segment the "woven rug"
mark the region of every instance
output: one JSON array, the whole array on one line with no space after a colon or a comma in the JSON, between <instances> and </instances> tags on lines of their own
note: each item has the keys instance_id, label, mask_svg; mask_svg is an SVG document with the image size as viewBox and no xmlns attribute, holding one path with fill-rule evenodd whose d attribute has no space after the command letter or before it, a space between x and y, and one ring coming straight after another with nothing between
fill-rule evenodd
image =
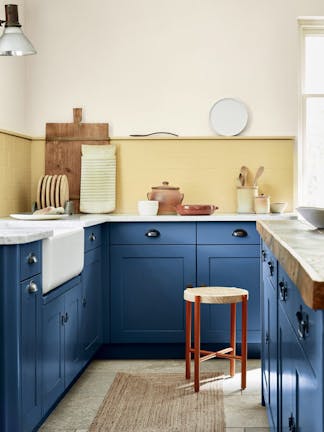
<instances>
[{"instance_id":1,"label":"woven rug","mask_svg":"<svg viewBox=\"0 0 324 432\"><path fill-rule=\"evenodd\" d=\"M176 373L157 374L139 374L117 373L115 378L97 413L95 418L90 427L89 432L107 431L112 432L219 432L225 431L224 406L221 374L201 373L201 385L199 394L194 392L192 380L186 380L183 374Z\"/></svg>"}]
</instances>

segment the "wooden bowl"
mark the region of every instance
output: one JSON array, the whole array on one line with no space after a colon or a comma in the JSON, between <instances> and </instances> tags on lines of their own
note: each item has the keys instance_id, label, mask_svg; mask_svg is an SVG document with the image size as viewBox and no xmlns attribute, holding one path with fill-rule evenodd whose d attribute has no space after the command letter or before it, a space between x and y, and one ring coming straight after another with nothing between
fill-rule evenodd
<instances>
[{"instance_id":1,"label":"wooden bowl","mask_svg":"<svg viewBox=\"0 0 324 432\"><path fill-rule=\"evenodd\" d=\"M210 215L214 213L214 211L218 209L218 207L214 205L194 205L186 204L182 205L180 204L176 206L176 210L178 215Z\"/></svg>"}]
</instances>

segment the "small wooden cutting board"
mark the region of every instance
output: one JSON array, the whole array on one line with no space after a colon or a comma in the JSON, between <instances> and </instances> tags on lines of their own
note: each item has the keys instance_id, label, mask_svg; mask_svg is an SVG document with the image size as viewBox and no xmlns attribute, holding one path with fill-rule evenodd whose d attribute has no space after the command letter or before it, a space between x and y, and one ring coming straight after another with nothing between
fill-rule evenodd
<instances>
[{"instance_id":1,"label":"small wooden cutting board","mask_svg":"<svg viewBox=\"0 0 324 432\"><path fill-rule=\"evenodd\" d=\"M73 108L73 123L46 123L45 169L45 173L49 175L66 175L68 180L70 199L74 201L74 209L77 214L79 211L81 165L81 148L82 144L95 145L109 144L109 127L108 123L82 123L82 108Z\"/></svg>"}]
</instances>

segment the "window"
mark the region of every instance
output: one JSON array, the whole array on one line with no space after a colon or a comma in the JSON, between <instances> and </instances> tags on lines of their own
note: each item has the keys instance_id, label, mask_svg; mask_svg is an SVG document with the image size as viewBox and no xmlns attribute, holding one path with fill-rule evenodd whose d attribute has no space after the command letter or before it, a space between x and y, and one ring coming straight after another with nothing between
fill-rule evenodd
<instances>
[{"instance_id":1,"label":"window","mask_svg":"<svg viewBox=\"0 0 324 432\"><path fill-rule=\"evenodd\" d=\"M300 91L301 97L299 139L300 144L299 159L299 172L302 174L299 177L299 201L301 205L324 207L324 18L314 18L312 19L303 19L299 20L301 40L301 70Z\"/></svg>"}]
</instances>

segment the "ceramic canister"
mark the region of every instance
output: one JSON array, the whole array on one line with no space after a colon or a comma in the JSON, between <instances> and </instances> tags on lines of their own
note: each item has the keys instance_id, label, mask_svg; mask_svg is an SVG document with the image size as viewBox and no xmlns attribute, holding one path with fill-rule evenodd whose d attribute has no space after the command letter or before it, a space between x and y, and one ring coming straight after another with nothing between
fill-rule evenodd
<instances>
[{"instance_id":1,"label":"ceramic canister","mask_svg":"<svg viewBox=\"0 0 324 432\"><path fill-rule=\"evenodd\" d=\"M269 213L270 211L270 197L263 194L260 195L255 197L254 200L254 207L255 213Z\"/></svg>"},{"instance_id":2,"label":"ceramic canister","mask_svg":"<svg viewBox=\"0 0 324 432\"><path fill-rule=\"evenodd\" d=\"M258 192L258 186L245 186L247 187L241 186L243 187L237 187L237 212L240 213L254 213L254 198L257 196Z\"/></svg>"}]
</instances>

